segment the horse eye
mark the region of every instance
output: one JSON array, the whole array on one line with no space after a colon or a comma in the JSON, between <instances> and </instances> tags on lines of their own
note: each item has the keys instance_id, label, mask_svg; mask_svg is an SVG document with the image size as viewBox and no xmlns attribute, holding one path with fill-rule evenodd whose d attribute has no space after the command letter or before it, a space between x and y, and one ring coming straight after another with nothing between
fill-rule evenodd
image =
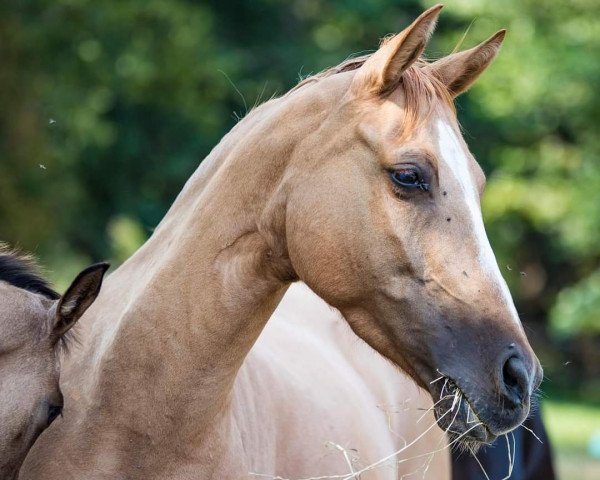
<instances>
[{"instance_id":1,"label":"horse eye","mask_svg":"<svg viewBox=\"0 0 600 480\"><path fill-rule=\"evenodd\" d=\"M395 170L390 173L391 178L394 183L399 186L404 188L415 189L417 188L425 191L429 190L429 184L424 182L419 171L415 169L401 169L399 170Z\"/></svg>"},{"instance_id":2,"label":"horse eye","mask_svg":"<svg viewBox=\"0 0 600 480\"><path fill-rule=\"evenodd\" d=\"M58 416L62 414L62 411L63 407L61 406L49 405L48 408L48 417L47 424L50 425Z\"/></svg>"}]
</instances>

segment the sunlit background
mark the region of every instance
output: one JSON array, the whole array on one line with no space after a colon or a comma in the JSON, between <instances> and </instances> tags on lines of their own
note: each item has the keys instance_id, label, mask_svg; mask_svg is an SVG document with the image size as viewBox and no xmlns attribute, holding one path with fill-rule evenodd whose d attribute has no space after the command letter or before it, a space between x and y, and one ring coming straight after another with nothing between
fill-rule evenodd
<instances>
[{"instance_id":1,"label":"sunlit background","mask_svg":"<svg viewBox=\"0 0 600 480\"><path fill-rule=\"evenodd\" d=\"M115 266L127 258L151 233L190 174L225 133L256 104L290 88L299 78L338 63L352 54L373 50L383 35L400 30L432 2L401 0L249 0L245 1L139 0L17 0L0 2L0 239L38 255L59 288L64 288L79 269L95 260L110 259ZM541 401L563 480L600 479L600 94L600 3L596 0L448 0L427 56L436 59L459 46L470 47L504 27L510 31L499 58L470 93L459 99L459 116L469 145L489 176L483 209L490 237L529 334L546 370Z\"/></svg>"}]
</instances>

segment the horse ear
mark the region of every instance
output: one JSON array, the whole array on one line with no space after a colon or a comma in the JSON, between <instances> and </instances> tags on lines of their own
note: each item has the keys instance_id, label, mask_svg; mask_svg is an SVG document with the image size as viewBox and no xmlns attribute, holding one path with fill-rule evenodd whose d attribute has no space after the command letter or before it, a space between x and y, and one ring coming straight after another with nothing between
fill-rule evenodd
<instances>
[{"instance_id":1,"label":"horse ear","mask_svg":"<svg viewBox=\"0 0 600 480\"><path fill-rule=\"evenodd\" d=\"M475 47L465 51L450 55L430 64L425 68L431 71L440 81L446 85L451 94L455 97L466 91L486 68L491 64L498 52L506 34L506 30L501 30L487 40Z\"/></svg>"},{"instance_id":2,"label":"horse ear","mask_svg":"<svg viewBox=\"0 0 600 480\"><path fill-rule=\"evenodd\" d=\"M425 11L408 27L400 33L385 40L380 47L358 70L353 81L353 90L357 92L365 92L379 94L390 90L398 84L403 72L415 62L423 52L430 37L435 27L436 20L443 5L437 5Z\"/></svg>"},{"instance_id":3,"label":"horse ear","mask_svg":"<svg viewBox=\"0 0 600 480\"><path fill-rule=\"evenodd\" d=\"M94 301L99 293L105 273L109 267L109 263L99 263L91 266L80 272L65 293L60 299L57 306L53 328L53 335L57 340L65 334L68 330L72 328L77 321Z\"/></svg>"}]
</instances>

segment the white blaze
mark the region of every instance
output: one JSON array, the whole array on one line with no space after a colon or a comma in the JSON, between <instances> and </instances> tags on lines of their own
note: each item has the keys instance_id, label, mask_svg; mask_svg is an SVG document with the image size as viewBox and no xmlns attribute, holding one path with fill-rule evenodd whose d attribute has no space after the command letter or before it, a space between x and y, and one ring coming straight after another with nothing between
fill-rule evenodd
<instances>
[{"instance_id":1,"label":"white blaze","mask_svg":"<svg viewBox=\"0 0 600 480\"><path fill-rule=\"evenodd\" d=\"M451 125L439 119L437 125L439 148L444 161L460 186L471 218L474 235L478 250L478 257L482 270L487 273L488 277L497 284L499 290L503 296L506 303L512 311L514 320L520 324L513 300L506 283L500 272L498 265L485 231L477 191L470 171L468 167L468 160L457 136Z\"/></svg>"}]
</instances>

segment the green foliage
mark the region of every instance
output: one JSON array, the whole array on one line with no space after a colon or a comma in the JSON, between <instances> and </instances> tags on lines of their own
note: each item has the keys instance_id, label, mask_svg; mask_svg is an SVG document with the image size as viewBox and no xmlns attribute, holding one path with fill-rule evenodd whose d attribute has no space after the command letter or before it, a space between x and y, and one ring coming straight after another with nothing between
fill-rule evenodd
<instances>
[{"instance_id":1,"label":"green foliage","mask_svg":"<svg viewBox=\"0 0 600 480\"><path fill-rule=\"evenodd\" d=\"M600 65L594 59L600 55L600 21L600 4L592 0L542 2L531 0L511 0L503 2L486 2L482 0L461 0L451 5L451 10L464 20L477 18L466 39L482 39L500 25L508 28L507 39L498 60L468 96L462 100L462 120L474 151L488 173L488 186L484 201L484 212L493 245L498 253L500 265L513 265L513 273L507 272L514 294L528 309L526 314L543 319L551 309L553 323L562 334L600 333L600 292L598 278L600 271L600 203L599 120L600 102L592 87L600 82ZM448 39L458 38L460 30L450 32ZM517 269L525 275L515 276Z\"/></svg>"},{"instance_id":2,"label":"green foliage","mask_svg":"<svg viewBox=\"0 0 600 480\"><path fill-rule=\"evenodd\" d=\"M554 464L558 471L558 478L573 480L587 480L598 479L600 472L600 462L589 454L589 447L591 439L600 432L600 405L580 400L563 401L546 399L542 404L542 414L554 454Z\"/></svg>"},{"instance_id":3,"label":"green foliage","mask_svg":"<svg viewBox=\"0 0 600 480\"><path fill-rule=\"evenodd\" d=\"M108 226L108 231L111 243L112 257L118 264L122 263L134 253L146 240L143 227L134 219L124 216L117 216L112 219Z\"/></svg>"},{"instance_id":4,"label":"green foliage","mask_svg":"<svg viewBox=\"0 0 600 480\"><path fill-rule=\"evenodd\" d=\"M552 325L557 332L563 335L573 334L575 332L583 332L595 334L600 334L600 268L591 275L575 284L574 286L566 288L559 293L556 303L551 313Z\"/></svg>"},{"instance_id":5,"label":"green foliage","mask_svg":"<svg viewBox=\"0 0 600 480\"><path fill-rule=\"evenodd\" d=\"M302 76L340 62L349 55L375 49L379 38L408 24L426 6L415 0L293 0L219 1L169 0L26 0L0 3L0 203L0 239L39 253L61 284L92 259L110 258L119 264L152 231L188 177L216 143L254 103L288 89ZM525 318L544 323L552 310L552 322L560 332L574 335L600 331L600 241L599 97L593 89L600 83L600 4L596 0L512 1L456 0L447 5L429 50L430 58L450 53L467 31L462 48L470 47L505 26L509 31L499 59L468 94L459 99L459 116L472 149L488 174L488 188L484 200L484 212L493 246Z\"/></svg>"},{"instance_id":6,"label":"green foliage","mask_svg":"<svg viewBox=\"0 0 600 480\"><path fill-rule=\"evenodd\" d=\"M585 452L588 446L588 441L596 432L600 430L600 407L596 404L580 401L569 401L545 400L542 404L542 413L548 427L548 433L554 446L562 450L567 450Z\"/></svg>"}]
</instances>

